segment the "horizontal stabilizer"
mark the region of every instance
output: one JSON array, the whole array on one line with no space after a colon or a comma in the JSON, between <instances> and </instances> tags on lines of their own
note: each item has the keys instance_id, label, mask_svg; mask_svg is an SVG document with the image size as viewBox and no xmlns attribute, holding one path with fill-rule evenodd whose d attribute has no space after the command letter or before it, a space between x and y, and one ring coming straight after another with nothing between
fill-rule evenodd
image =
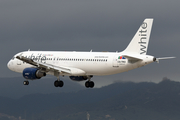
<instances>
[{"instance_id":1,"label":"horizontal stabilizer","mask_svg":"<svg viewBox=\"0 0 180 120\"><path fill-rule=\"evenodd\" d=\"M156 62L159 63L159 60L163 60L177 58L175 57L163 57L159 58L156 58Z\"/></svg>"},{"instance_id":2,"label":"horizontal stabilizer","mask_svg":"<svg viewBox=\"0 0 180 120\"><path fill-rule=\"evenodd\" d=\"M161 58L157 58L158 60L163 59L172 59L177 57L163 57Z\"/></svg>"},{"instance_id":3,"label":"horizontal stabilizer","mask_svg":"<svg viewBox=\"0 0 180 120\"><path fill-rule=\"evenodd\" d=\"M134 55L121 55L124 57L130 60L139 60L137 61L142 60L143 60L142 57Z\"/></svg>"}]
</instances>

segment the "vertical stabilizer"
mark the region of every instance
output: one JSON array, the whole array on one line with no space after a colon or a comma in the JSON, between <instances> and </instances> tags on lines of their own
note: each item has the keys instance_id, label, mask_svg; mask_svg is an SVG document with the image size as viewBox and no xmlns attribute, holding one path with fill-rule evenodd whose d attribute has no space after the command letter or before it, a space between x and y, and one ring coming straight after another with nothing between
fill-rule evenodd
<instances>
[{"instance_id":1,"label":"vertical stabilizer","mask_svg":"<svg viewBox=\"0 0 180 120\"><path fill-rule=\"evenodd\" d=\"M123 52L134 53L139 54L143 54L144 56L147 52L148 45L150 37L152 25L153 24L153 20L152 18L148 18L147 20L146 18L140 27L131 41L127 47Z\"/></svg>"}]
</instances>

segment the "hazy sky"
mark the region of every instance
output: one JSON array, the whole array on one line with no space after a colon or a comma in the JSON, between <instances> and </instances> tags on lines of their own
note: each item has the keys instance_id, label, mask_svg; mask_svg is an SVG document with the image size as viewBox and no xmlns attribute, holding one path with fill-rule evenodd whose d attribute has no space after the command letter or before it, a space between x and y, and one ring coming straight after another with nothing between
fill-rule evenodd
<instances>
[{"instance_id":1,"label":"hazy sky","mask_svg":"<svg viewBox=\"0 0 180 120\"><path fill-rule=\"evenodd\" d=\"M179 15L180 7L180 0L87 0L31 0L27 1L21 0L0 0L0 42L1 40L0 49L1 57L0 68L1 70L0 77L7 77L22 76L21 74L10 71L7 67L7 63L16 53L30 49L33 50L37 50L76 51L90 51L91 49L94 51L121 51L126 48L132 38L145 18L154 18L154 22L148 50L148 54L153 55L156 57L172 56L176 56L176 59L160 61L160 64L154 63L147 66L124 73L111 76L99 77L93 77L94 81L98 80L113 81L119 80L152 81L160 80L165 76L171 79L179 81L180 75L179 53L180 49L180 13ZM51 79L56 79L53 75Z\"/></svg>"}]
</instances>

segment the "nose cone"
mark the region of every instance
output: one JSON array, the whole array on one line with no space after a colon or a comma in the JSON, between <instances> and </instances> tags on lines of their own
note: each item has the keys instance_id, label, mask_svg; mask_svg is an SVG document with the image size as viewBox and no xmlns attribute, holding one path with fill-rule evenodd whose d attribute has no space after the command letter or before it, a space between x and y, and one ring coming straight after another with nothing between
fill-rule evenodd
<instances>
[{"instance_id":1,"label":"nose cone","mask_svg":"<svg viewBox=\"0 0 180 120\"><path fill-rule=\"evenodd\" d=\"M7 65L8 68L13 71L13 64L11 60L10 60Z\"/></svg>"}]
</instances>

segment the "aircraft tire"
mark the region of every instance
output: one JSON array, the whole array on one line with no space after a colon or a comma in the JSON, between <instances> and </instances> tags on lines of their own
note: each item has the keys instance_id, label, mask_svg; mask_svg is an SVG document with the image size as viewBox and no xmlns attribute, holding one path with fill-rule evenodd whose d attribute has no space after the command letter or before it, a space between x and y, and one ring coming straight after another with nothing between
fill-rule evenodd
<instances>
[{"instance_id":1,"label":"aircraft tire","mask_svg":"<svg viewBox=\"0 0 180 120\"><path fill-rule=\"evenodd\" d=\"M90 82L89 81L85 82L86 89L87 88L91 87L90 86Z\"/></svg>"},{"instance_id":2,"label":"aircraft tire","mask_svg":"<svg viewBox=\"0 0 180 120\"><path fill-rule=\"evenodd\" d=\"M57 87L63 87L64 83L63 81L58 81L57 79L54 83L54 86Z\"/></svg>"},{"instance_id":3,"label":"aircraft tire","mask_svg":"<svg viewBox=\"0 0 180 120\"><path fill-rule=\"evenodd\" d=\"M94 82L92 81L89 81L85 82L86 89L87 88L93 88L94 86Z\"/></svg>"},{"instance_id":4,"label":"aircraft tire","mask_svg":"<svg viewBox=\"0 0 180 120\"><path fill-rule=\"evenodd\" d=\"M29 85L29 81L24 81L23 84L25 85Z\"/></svg>"},{"instance_id":5,"label":"aircraft tire","mask_svg":"<svg viewBox=\"0 0 180 120\"><path fill-rule=\"evenodd\" d=\"M58 81L57 80L54 82L54 86L57 87L58 87Z\"/></svg>"},{"instance_id":6,"label":"aircraft tire","mask_svg":"<svg viewBox=\"0 0 180 120\"><path fill-rule=\"evenodd\" d=\"M92 81L90 81L90 88L93 88L94 86L94 82Z\"/></svg>"},{"instance_id":7,"label":"aircraft tire","mask_svg":"<svg viewBox=\"0 0 180 120\"><path fill-rule=\"evenodd\" d=\"M63 81L58 81L58 85L59 87L63 87L64 83Z\"/></svg>"}]
</instances>

